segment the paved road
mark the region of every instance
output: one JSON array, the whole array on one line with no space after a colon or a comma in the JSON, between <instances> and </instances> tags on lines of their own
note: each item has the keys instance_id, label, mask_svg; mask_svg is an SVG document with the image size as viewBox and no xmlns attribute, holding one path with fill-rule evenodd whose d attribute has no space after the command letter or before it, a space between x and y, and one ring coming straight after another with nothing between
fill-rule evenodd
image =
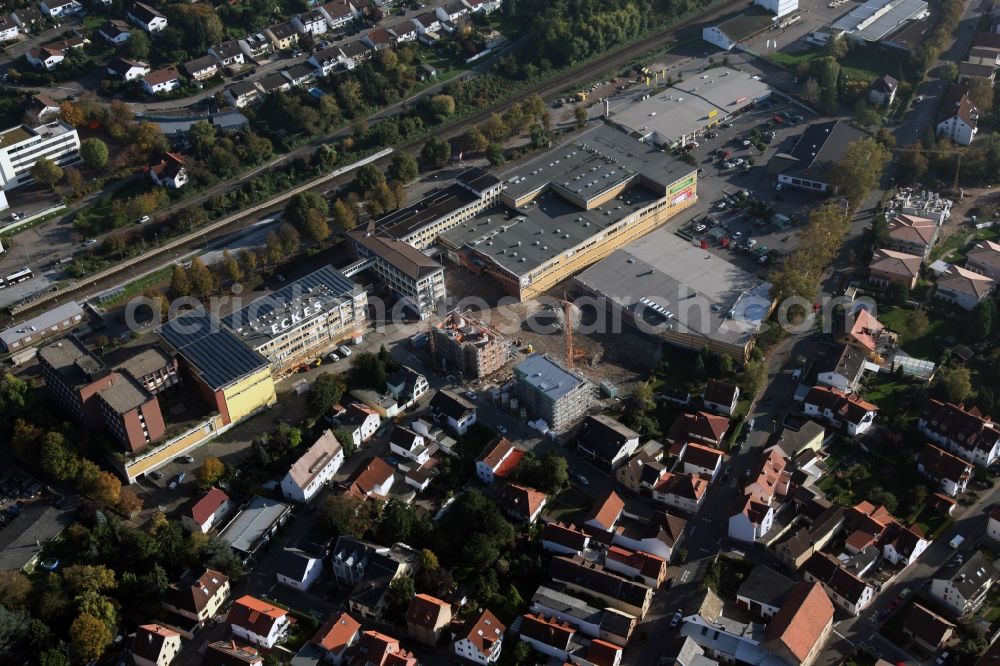
<instances>
[{"instance_id":1,"label":"paved road","mask_svg":"<svg viewBox=\"0 0 1000 666\"><path fill-rule=\"evenodd\" d=\"M946 90L949 82L939 77L939 68L946 63L954 64L963 61L968 52L976 32L976 27L985 5L984 0L970 0L966 5L965 11L955 34L955 38L949 48L945 50L930 71L926 79L917 89L910 109L905 115L902 122L892 131L898 145L903 146L917 143L929 127L933 127L940 99ZM924 101L916 101L919 95Z\"/></svg>"}]
</instances>

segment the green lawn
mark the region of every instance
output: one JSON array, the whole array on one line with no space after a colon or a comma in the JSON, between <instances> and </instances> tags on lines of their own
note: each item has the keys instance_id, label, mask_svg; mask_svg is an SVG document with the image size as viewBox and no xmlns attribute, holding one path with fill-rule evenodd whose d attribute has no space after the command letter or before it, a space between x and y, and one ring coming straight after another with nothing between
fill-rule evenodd
<instances>
[{"instance_id":1,"label":"green lawn","mask_svg":"<svg viewBox=\"0 0 1000 666\"><path fill-rule=\"evenodd\" d=\"M173 267L165 267L143 276L125 285L122 293L114 299L103 303L103 307L113 307L150 287L158 283L169 279L173 271Z\"/></svg>"},{"instance_id":2,"label":"green lawn","mask_svg":"<svg viewBox=\"0 0 1000 666\"><path fill-rule=\"evenodd\" d=\"M909 331L909 322L916 311L897 307L890 307L878 313L878 320L892 331L899 334L899 344L902 349L914 357L931 360L936 360L940 353L940 343L938 339L948 335L951 331L949 322L936 316L932 311L926 311L930 323L925 330L915 335Z\"/></svg>"},{"instance_id":3,"label":"green lawn","mask_svg":"<svg viewBox=\"0 0 1000 666\"><path fill-rule=\"evenodd\" d=\"M876 405L885 413L896 413L900 410L899 399L899 393L904 391L908 388L908 384L899 378L887 373L876 373L866 382L867 386L863 392L863 397Z\"/></svg>"},{"instance_id":4,"label":"green lawn","mask_svg":"<svg viewBox=\"0 0 1000 666\"><path fill-rule=\"evenodd\" d=\"M572 486L547 502L545 514L554 520L563 521L571 521L591 507L593 500L576 486Z\"/></svg>"},{"instance_id":5,"label":"green lawn","mask_svg":"<svg viewBox=\"0 0 1000 666\"><path fill-rule=\"evenodd\" d=\"M846 76L853 79L869 81L885 74L896 76L900 74L900 60L883 52L876 54L865 48L853 48L844 58L839 59L842 70ZM824 48L816 48L792 53L778 52L768 55L767 59L795 70L800 64L808 63L825 55Z\"/></svg>"},{"instance_id":6,"label":"green lawn","mask_svg":"<svg viewBox=\"0 0 1000 666\"><path fill-rule=\"evenodd\" d=\"M907 451L898 451L891 459L873 449L866 452L856 448L854 444L834 443L829 449L830 472L818 482L819 488L827 493L831 501L847 506L866 500L878 503L880 499L874 494L884 490L897 499L895 514L903 521L912 520L923 510L923 506L913 506L913 488L924 483Z\"/></svg>"}]
</instances>

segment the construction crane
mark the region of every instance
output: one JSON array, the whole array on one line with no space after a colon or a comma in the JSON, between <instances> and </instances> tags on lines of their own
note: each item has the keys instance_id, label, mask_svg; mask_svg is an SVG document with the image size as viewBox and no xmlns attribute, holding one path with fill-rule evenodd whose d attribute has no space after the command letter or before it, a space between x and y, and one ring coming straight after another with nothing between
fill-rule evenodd
<instances>
[{"instance_id":1,"label":"construction crane","mask_svg":"<svg viewBox=\"0 0 1000 666\"><path fill-rule=\"evenodd\" d=\"M569 301L565 291L561 302L563 310L566 351L566 364L568 369L573 369L576 359L585 357L586 353L582 350L576 350L573 341L573 331L572 310L573 304Z\"/></svg>"}]
</instances>

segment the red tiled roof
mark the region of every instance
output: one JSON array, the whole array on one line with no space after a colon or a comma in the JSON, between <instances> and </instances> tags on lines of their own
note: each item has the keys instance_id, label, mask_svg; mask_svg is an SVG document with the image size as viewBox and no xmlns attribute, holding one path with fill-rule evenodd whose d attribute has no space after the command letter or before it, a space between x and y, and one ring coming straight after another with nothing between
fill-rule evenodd
<instances>
[{"instance_id":1,"label":"red tiled roof","mask_svg":"<svg viewBox=\"0 0 1000 666\"><path fill-rule=\"evenodd\" d=\"M801 662L805 662L817 643L821 640L827 628L832 622L834 611L833 604L819 583L800 582L793 587L784 603L767 627L767 640L780 643Z\"/></svg>"},{"instance_id":2,"label":"red tiled roof","mask_svg":"<svg viewBox=\"0 0 1000 666\"><path fill-rule=\"evenodd\" d=\"M168 82L180 78L180 74L178 70L174 65L170 65L170 66L157 70L151 72L145 76L143 80L151 86Z\"/></svg>"},{"instance_id":3,"label":"red tiled roof","mask_svg":"<svg viewBox=\"0 0 1000 666\"><path fill-rule=\"evenodd\" d=\"M341 612L332 615L313 637L311 642L332 653L337 653L346 648L353 637L359 632L361 624L346 612Z\"/></svg>"},{"instance_id":4,"label":"red tiled roof","mask_svg":"<svg viewBox=\"0 0 1000 666\"><path fill-rule=\"evenodd\" d=\"M703 394L703 399L708 402L728 405L732 403L738 393L738 389L735 385L725 382L713 379L709 379Z\"/></svg>"},{"instance_id":5,"label":"red tiled roof","mask_svg":"<svg viewBox=\"0 0 1000 666\"><path fill-rule=\"evenodd\" d=\"M629 567L638 570L645 576L653 578L658 578L664 570L666 566L666 561L658 556L642 551L633 551L616 546L611 546L607 552L606 557Z\"/></svg>"},{"instance_id":6,"label":"red tiled roof","mask_svg":"<svg viewBox=\"0 0 1000 666\"><path fill-rule=\"evenodd\" d=\"M547 541L561 545L581 552L586 546L589 537L586 533L571 524L564 524L560 522L553 522L545 525L541 533L541 539Z\"/></svg>"},{"instance_id":7,"label":"red tiled roof","mask_svg":"<svg viewBox=\"0 0 1000 666\"><path fill-rule=\"evenodd\" d=\"M406 622L430 630L437 628L443 613L447 611L450 618L450 604L428 594L418 593L412 599L406 613Z\"/></svg>"},{"instance_id":8,"label":"red tiled roof","mask_svg":"<svg viewBox=\"0 0 1000 666\"><path fill-rule=\"evenodd\" d=\"M510 455L516 450L512 442L505 438L501 438L490 446L479 456L478 461L482 462L492 470L496 470L506 457Z\"/></svg>"},{"instance_id":9,"label":"red tiled roof","mask_svg":"<svg viewBox=\"0 0 1000 666\"><path fill-rule=\"evenodd\" d=\"M729 426L730 421L727 417L701 412L695 413L683 413L676 419L667 436L668 442L689 441L696 440L713 442L718 445Z\"/></svg>"},{"instance_id":10,"label":"red tiled roof","mask_svg":"<svg viewBox=\"0 0 1000 666\"><path fill-rule=\"evenodd\" d=\"M547 498L546 494L532 488L512 483L507 483L498 494L497 501L503 508L526 519L530 519L540 508Z\"/></svg>"},{"instance_id":11,"label":"red tiled roof","mask_svg":"<svg viewBox=\"0 0 1000 666\"><path fill-rule=\"evenodd\" d=\"M229 501L229 497L225 492L218 488L213 487L207 492L190 508L190 514L194 521L199 525L203 525L224 503Z\"/></svg>"},{"instance_id":12,"label":"red tiled roof","mask_svg":"<svg viewBox=\"0 0 1000 666\"><path fill-rule=\"evenodd\" d=\"M610 491L603 501L594 504L590 511L584 519L584 522L595 521L606 530L610 530L619 517L624 508L624 502L614 491Z\"/></svg>"},{"instance_id":13,"label":"red tiled roof","mask_svg":"<svg viewBox=\"0 0 1000 666\"><path fill-rule=\"evenodd\" d=\"M721 450L694 442L689 442L682 457L682 462L691 464L701 468L712 470L716 469L725 454Z\"/></svg>"},{"instance_id":14,"label":"red tiled roof","mask_svg":"<svg viewBox=\"0 0 1000 666\"><path fill-rule=\"evenodd\" d=\"M475 623L470 628L467 634L457 634L456 639L467 638L482 655L489 655L495 643L503 638L506 628L490 610L484 610Z\"/></svg>"},{"instance_id":15,"label":"red tiled roof","mask_svg":"<svg viewBox=\"0 0 1000 666\"><path fill-rule=\"evenodd\" d=\"M568 646L570 640L577 631L567 622L558 620L554 617L548 618L541 614L526 613L523 617L521 628L521 634L555 648L564 649Z\"/></svg>"},{"instance_id":16,"label":"red tiled roof","mask_svg":"<svg viewBox=\"0 0 1000 666\"><path fill-rule=\"evenodd\" d=\"M519 465L525 454L525 451L515 448L509 454L494 470L494 476L501 478L507 478Z\"/></svg>"},{"instance_id":17,"label":"red tiled roof","mask_svg":"<svg viewBox=\"0 0 1000 666\"><path fill-rule=\"evenodd\" d=\"M264 636L269 634L272 626L279 620L287 615L287 611L249 595L245 595L234 602L228 616L228 622L249 630L256 634Z\"/></svg>"},{"instance_id":18,"label":"red tiled roof","mask_svg":"<svg viewBox=\"0 0 1000 666\"><path fill-rule=\"evenodd\" d=\"M363 468L359 470L354 480L349 487L349 491L352 495L363 498L374 493L374 489L382 484L394 474L394 468L380 457L375 457Z\"/></svg>"}]
</instances>

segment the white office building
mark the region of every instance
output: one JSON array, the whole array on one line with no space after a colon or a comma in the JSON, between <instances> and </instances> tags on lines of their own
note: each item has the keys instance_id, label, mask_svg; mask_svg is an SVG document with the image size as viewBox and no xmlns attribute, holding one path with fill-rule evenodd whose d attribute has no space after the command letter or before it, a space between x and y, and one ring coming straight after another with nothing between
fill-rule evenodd
<instances>
[{"instance_id":1,"label":"white office building","mask_svg":"<svg viewBox=\"0 0 1000 666\"><path fill-rule=\"evenodd\" d=\"M758 5L780 17L795 11L798 9L798 0L754 0L754 4Z\"/></svg>"},{"instance_id":2,"label":"white office building","mask_svg":"<svg viewBox=\"0 0 1000 666\"><path fill-rule=\"evenodd\" d=\"M59 121L33 128L22 125L0 132L0 186L6 191L32 182L30 170L40 158L47 158L62 167L79 161L80 142L77 130Z\"/></svg>"}]
</instances>

